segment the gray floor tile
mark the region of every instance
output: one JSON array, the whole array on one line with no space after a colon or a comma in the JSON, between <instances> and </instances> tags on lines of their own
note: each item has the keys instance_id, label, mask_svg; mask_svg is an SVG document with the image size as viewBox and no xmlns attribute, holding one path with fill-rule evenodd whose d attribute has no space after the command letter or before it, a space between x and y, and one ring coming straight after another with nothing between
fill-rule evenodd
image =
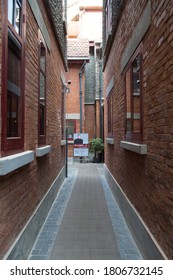
<instances>
[{"instance_id":1,"label":"gray floor tile","mask_svg":"<svg viewBox=\"0 0 173 280\"><path fill-rule=\"evenodd\" d=\"M63 217L61 225L50 256L50 259L56 259L59 247L66 249L66 245L70 247L72 242L77 250L77 254L75 257L75 251L70 252L66 251L68 258L71 253L72 258L79 259L84 257L87 259L97 259L98 251L98 247L101 249L107 248L104 251L104 256L107 260L106 254L108 254L108 258L116 259L120 257L110 218L108 211L107 206L96 165L87 164L85 165L80 165L77 179L76 179L74 187ZM66 233L70 231L70 236L74 236L78 235L78 237L70 241ZM84 247L88 247L86 256ZM79 257L79 251L82 247L82 253ZM111 251L111 255L107 253Z\"/></svg>"},{"instance_id":2,"label":"gray floor tile","mask_svg":"<svg viewBox=\"0 0 173 280\"><path fill-rule=\"evenodd\" d=\"M65 181L53 204L48 216L42 228L28 259L35 259L79 260L91 260L132 259L143 259L130 233L119 208L113 196L104 176L104 172L103 165L99 165L90 163L82 164L72 162L69 167L69 176Z\"/></svg>"}]
</instances>

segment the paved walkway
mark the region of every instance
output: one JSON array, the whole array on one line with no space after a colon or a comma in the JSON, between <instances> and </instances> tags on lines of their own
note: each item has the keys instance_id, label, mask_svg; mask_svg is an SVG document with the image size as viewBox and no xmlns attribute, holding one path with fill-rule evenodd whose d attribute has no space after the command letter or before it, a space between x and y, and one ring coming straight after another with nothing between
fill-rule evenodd
<instances>
[{"instance_id":1,"label":"paved walkway","mask_svg":"<svg viewBox=\"0 0 173 280\"><path fill-rule=\"evenodd\" d=\"M68 259L90 260L93 259L97 260L102 259L104 260L109 259L143 259L129 231L124 219L107 183L104 174L104 166L101 164L85 163L71 163L69 166L69 176L65 181L51 208L46 220L40 232L28 259L51 259L55 260L59 259L63 260Z\"/></svg>"}]
</instances>

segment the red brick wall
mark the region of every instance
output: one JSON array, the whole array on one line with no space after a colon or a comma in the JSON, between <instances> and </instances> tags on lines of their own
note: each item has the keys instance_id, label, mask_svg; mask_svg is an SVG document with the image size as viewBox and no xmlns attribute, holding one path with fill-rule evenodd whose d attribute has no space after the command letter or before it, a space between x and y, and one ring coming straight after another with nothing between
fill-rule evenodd
<instances>
[{"instance_id":1,"label":"red brick wall","mask_svg":"<svg viewBox=\"0 0 173 280\"><path fill-rule=\"evenodd\" d=\"M61 72L65 77L65 71L53 30L45 10L44 12L44 20L50 36L51 42L51 51L47 53L47 118L46 127L47 131L46 144L50 144L52 149L49 154L40 158L36 158L33 162L5 176L0 176L0 211L1 215L0 222L0 259L5 253L13 242L47 191L63 167L64 166L65 146L61 147ZM35 150L38 144L38 57L38 27L27 1L26 28L26 66L25 89L25 150ZM40 8L44 11L44 5ZM40 5L44 2L40 1Z\"/></svg>"},{"instance_id":2,"label":"red brick wall","mask_svg":"<svg viewBox=\"0 0 173 280\"><path fill-rule=\"evenodd\" d=\"M69 65L68 79L69 80L71 81L71 84L67 86L70 88L70 92L71 93L67 94L66 105L66 113L79 113L80 111L79 91L79 71L81 67L81 64L73 64Z\"/></svg>"},{"instance_id":3,"label":"red brick wall","mask_svg":"<svg viewBox=\"0 0 173 280\"><path fill-rule=\"evenodd\" d=\"M114 145L106 145L105 150L105 158L106 164L125 193L140 214L144 221L155 238L169 258L173 259L173 237L172 233L173 223L173 206L172 193L173 171L173 121L173 69L172 65L173 57L173 5L172 1L151 1L152 14L150 27L143 40L143 106L144 144L147 144L148 150L146 157L120 148L120 141L124 140L125 108L125 102L123 76L120 72L120 63L122 54L147 1L134 1L127 0L121 19L118 26L116 36L112 46L109 58L106 66L105 73L104 91L105 91L112 77L115 77L113 108L113 123ZM105 133L107 133L107 106L105 106Z\"/></svg>"},{"instance_id":4,"label":"red brick wall","mask_svg":"<svg viewBox=\"0 0 173 280\"><path fill-rule=\"evenodd\" d=\"M0 72L1 74L2 65L2 5L0 0ZM1 75L0 76L0 112L1 110ZM1 135L2 127L1 114L0 117L0 135ZM0 148L1 146L1 137L0 138ZM1 152L0 150L0 154L1 156Z\"/></svg>"},{"instance_id":5,"label":"red brick wall","mask_svg":"<svg viewBox=\"0 0 173 280\"><path fill-rule=\"evenodd\" d=\"M85 108L85 128L86 126L85 132L88 133L89 140L90 139L95 137L95 105L86 105Z\"/></svg>"},{"instance_id":6,"label":"red brick wall","mask_svg":"<svg viewBox=\"0 0 173 280\"><path fill-rule=\"evenodd\" d=\"M79 90L80 92L79 83L79 72L82 66L82 63L71 63L73 64L69 64L69 70L67 76L67 80L71 80L71 84L67 86L70 88L70 92L71 93L67 94L66 103L66 113L69 114L80 114L80 99ZM85 109L84 102L85 86L84 88L85 82L85 75L83 72L82 79L82 127L83 133L85 130L84 124L85 118ZM80 121L79 123L77 122L76 132L80 132Z\"/></svg>"},{"instance_id":7,"label":"red brick wall","mask_svg":"<svg viewBox=\"0 0 173 280\"><path fill-rule=\"evenodd\" d=\"M80 97L79 90L80 92L79 83L79 72L81 68L83 63L69 63L69 70L66 76L67 76L67 80L71 80L71 84L67 86L70 88L70 93L66 95L66 112L68 120L70 118L67 114L78 114L79 118L77 119L76 120L76 133L80 132ZM84 99L85 93L85 75L83 72L82 79L82 132L85 133L86 131L85 122L86 124L85 113ZM69 143L68 150L68 156L71 157L73 156L73 144Z\"/></svg>"},{"instance_id":8,"label":"red brick wall","mask_svg":"<svg viewBox=\"0 0 173 280\"><path fill-rule=\"evenodd\" d=\"M68 157L73 157L73 151L74 147L72 143L69 143L68 146Z\"/></svg>"},{"instance_id":9,"label":"red brick wall","mask_svg":"<svg viewBox=\"0 0 173 280\"><path fill-rule=\"evenodd\" d=\"M100 138L100 101L98 100L96 100L95 109L96 107L96 137L99 138Z\"/></svg>"}]
</instances>

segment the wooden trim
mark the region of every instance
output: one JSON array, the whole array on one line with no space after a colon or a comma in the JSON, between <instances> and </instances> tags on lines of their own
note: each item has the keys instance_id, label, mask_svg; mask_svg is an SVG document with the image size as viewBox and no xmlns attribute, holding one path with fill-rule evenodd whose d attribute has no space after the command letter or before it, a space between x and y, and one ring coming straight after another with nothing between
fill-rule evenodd
<instances>
[{"instance_id":1,"label":"wooden trim","mask_svg":"<svg viewBox=\"0 0 173 280\"><path fill-rule=\"evenodd\" d=\"M66 127L68 128L67 124L68 122L72 122L74 125L74 133L76 133L76 119L66 119ZM73 138L68 138L68 141L72 140L70 141L72 141L75 139Z\"/></svg>"},{"instance_id":2,"label":"wooden trim","mask_svg":"<svg viewBox=\"0 0 173 280\"><path fill-rule=\"evenodd\" d=\"M26 33L26 25L23 20L25 16L26 12L26 4L25 0L23 0L22 7L21 17L22 23L22 32L21 37L18 35L14 28L8 20L8 1L3 0L2 5L2 155L6 154L8 150L12 150L21 149L24 147L24 107L25 85L25 49L24 45ZM7 117L6 119L7 113L7 81L8 59L8 30L10 30L16 39L21 45L21 79L20 83L21 93L21 103L22 101L21 108L21 137L13 137L7 138Z\"/></svg>"},{"instance_id":3,"label":"wooden trim","mask_svg":"<svg viewBox=\"0 0 173 280\"><path fill-rule=\"evenodd\" d=\"M107 98L107 130L108 136L109 138L113 136L113 88L112 88ZM110 117L110 132L109 129L109 113L111 114ZM111 112L109 112L110 110L111 109ZM111 108L110 107L111 105Z\"/></svg>"},{"instance_id":4,"label":"wooden trim","mask_svg":"<svg viewBox=\"0 0 173 280\"><path fill-rule=\"evenodd\" d=\"M46 133L47 135L46 128L46 119L47 115L46 111L47 105L46 107L47 96L46 98L47 92L47 84L46 80L47 64L47 50L45 42L40 30L39 29L38 36L38 144L41 145L46 144ZM44 129L44 135L40 135L40 72L43 75L45 80L44 79L45 84L44 93ZM41 42L44 46L45 50L45 72L41 69L40 65L41 51L40 44Z\"/></svg>"},{"instance_id":5,"label":"wooden trim","mask_svg":"<svg viewBox=\"0 0 173 280\"><path fill-rule=\"evenodd\" d=\"M142 105L143 97L142 99L143 92L142 83L143 71L142 64L143 66L142 59L142 50L143 48L142 43L134 53L130 59L123 72L125 87L125 139L128 141L140 143L144 142L143 141L143 103ZM132 65L135 59L139 54L141 59L140 79L141 83L140 84L140 132L133 132L134 128L134 122L133 118L134 106L133 93L132 95L133 89L133 85L132 81L133 75ZM131 124L131 132L126 132L127 126L127 99L126 80L126 76L127 72L130 68L130 90L131 110L131 116L130 120Z\"/></svg>"}]
</instances>

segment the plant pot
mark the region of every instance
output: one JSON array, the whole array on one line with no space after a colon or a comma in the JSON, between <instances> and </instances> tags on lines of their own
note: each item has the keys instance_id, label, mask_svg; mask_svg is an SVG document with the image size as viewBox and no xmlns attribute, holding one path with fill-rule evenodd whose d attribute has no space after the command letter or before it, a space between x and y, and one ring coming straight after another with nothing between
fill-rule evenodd
<instances>
[{"instance_id":1,"label":"plant pot","mask_svg":"<svg viewBox=\"0 0 173 280\"><path fill-rule=\"evenodd\" d=\"M98 157L93 157L93 162L96 163L100 163L100 158Z\"/></svg>"}]
</instances>

